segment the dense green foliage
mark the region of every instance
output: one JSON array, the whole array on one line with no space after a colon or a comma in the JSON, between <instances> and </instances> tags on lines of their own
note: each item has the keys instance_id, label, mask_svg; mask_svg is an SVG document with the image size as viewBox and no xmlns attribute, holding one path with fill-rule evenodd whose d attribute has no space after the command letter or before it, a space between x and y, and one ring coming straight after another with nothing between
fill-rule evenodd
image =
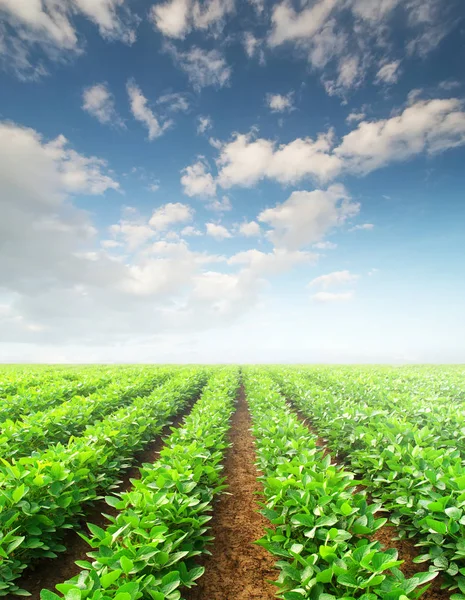
<instances>
[{"instance_id":1,"label":"dense green foliage","mask_svg":"<svg viewBox=\"0 0 465 600\"><path fill-rule=\"evenodd\" d=\"M461 591L453 595L453 600L465 600L465 417L462 407L464 397L464 372L461 368L412 370L405 375L395 370L341 368L336 370L292 369L273 371L283 393L311 418L317 430L363 480L373 497L378 498L389 512L390 521L397 526L400 533L413 538L419 547L417 562L427 562L431 571L442 571L448 588Z\"/></svg>"},{"instance_id":2,"label":"dense green foliage","mask_svg":"<svg viewBox=\"0 0 465 600\"><path fill-rule=\"evenodd\" d=\"M58 591L68 598L75 597L90 600L135 600L139 598L151 598L155 600L179 600L181 586L191 587L204 570L192 563L192 559L205 550L205 543L211 539L208 535L206 525L209 520L213 498L223 489L220 462L227 444L225 439L239 383L238 369L228 368L213 375L196 405L181 427L175 430L168 440L159 460L141 468L141 480L134 480L134 489L117 497L108 497L106 501L120 511L105 530L94 525L89 525L92 535L88 542L94 550L88 554L93 560L78 563L84 570L73 580L57 586ZM41 596L43 600L57 600L59 596L44 589Z\"/></svg>"},{"instance_id":3,"label":"dense green foliage","mask_svg":"<svg viewBox=\"0 0 465 600\"><path fill-rule=\"evenodd\" d=\"M250 371L246 379L246 390L252 412L260 469L264 474L263 479L265 502L262 512L274 526L259 543L281 559L277 564L281 571L278 584L282 592L279 596L286 600L309 598L316 600L354 599L369 600L395 600L419 597L423 590L422 585L435 577L435 573L421 573L407 580L397 567L403 562L397 560L396 549L383 549L378 541L370 542L368 538L387 522L376 515L382 504L367 502L366 491L356 492L352 473L333 464L330 455L315 446L315 438L290 409L271 378L266 374Z\"/></svg>"},{"instance_id":4,"label":"dense green foliage","mask_svg":"<svg viewBox=\"0 0 465 600\"><path fill-rule=\"evenodd\" d=\"M105 529L89 524L89 559L79 562L80 576L41 593L44 600L181 600L182 588L191 587L204 571L195 562L211 540L208 524L216 496L225 489L222 467L230 421L241 380L249 403L263 491L260 510L271 523L258 543L278 558L277 595L285 600L400 600L417 599L438 573L452 600L465 599L465 367L304 366L224 367L124 366L23 366L0 367L0 596L28 594L17 585L23 570L41 558L56 558L63 549L64 534L69 527L78 530L92 503L103 497L118 511ZM194 405L182 425L173 430L157 462L141 466L140 476L125 493L112 496L123 471L133 464L136 454L159 435L175 414ZM397 551L372 540L374 532L388 525L419 548L416 561L427 572L405 579Z\"/></svg>"}]
</instances>

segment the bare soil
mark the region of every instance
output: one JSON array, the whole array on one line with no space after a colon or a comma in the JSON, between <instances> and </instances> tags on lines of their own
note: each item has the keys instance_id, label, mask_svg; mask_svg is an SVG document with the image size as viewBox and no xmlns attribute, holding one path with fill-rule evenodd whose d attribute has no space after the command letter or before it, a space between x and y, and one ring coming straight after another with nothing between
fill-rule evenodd
<instances>
[{"instance_id":1,"label":"bare soil","mask_svg":"<svg viewBox=\"0 0 465 600\"><path fill-rule=\"evenodd\" d=\"M205 566L205 575L197 581L197 586L183 592L183 597L187 600L268 600L275 598L277 588L267 581L277 577L273 556L254 542L263 536L265 528L271 525L258 511L257 496L261 489L255 464L255 456L254 441L250 431L251 423L243 388L240 389L237 410L233 416L230 434L231 447L226 455L224 473L227 479L228 493L222 495L215 506L211 532L215 539L211 551L211 556L203 557L199 562Z\"/></svg>"},{"instance_id":2,"label":"bare soil","mask_svg":"<svg viewBox=\"0 0 465 600\"><path fill-rule=\"evenodd\" d=\"M91 551L90 547L78 534L76 530L68 530L65 535L63 543L67 550L54 559L41 559L24 571L23 576L16 582L19 587L28 591L30 600L39 600L41 589L55 591L55 585L66 581L77 575L81 569L75 564L75 560L87 560L87 552ZM141 451L135 455L133 465L122 475L122 479L116 488L111 490L111 494L119 493L129 490L132 485L131 480L140 478L139 467L146 463L156 462L165 443L166 437L170 435L172 429L178 427L190 410L194 402L191 402L188 407L173 418L171 423L163 428L162 432ZM118 512L115 508L110 506L103 499L90 505L81 521L81 531L88 535L87 523L89 522L105 528L108 522L103 513L115 516ZM17 596L9 595L6 600L16 600Z\"/></svg>"}]
</instances>

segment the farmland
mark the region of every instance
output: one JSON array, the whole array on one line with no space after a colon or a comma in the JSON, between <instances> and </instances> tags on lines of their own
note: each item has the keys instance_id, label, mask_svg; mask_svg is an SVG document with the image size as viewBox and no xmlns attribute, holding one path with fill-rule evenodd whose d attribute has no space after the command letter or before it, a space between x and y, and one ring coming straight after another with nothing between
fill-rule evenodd
<instances>
[{"instance_id":1,"label":"farmland","mask_svg":"<svg viewBox=\"0 0 465 600\"><path fill-rule=\"evenodd\" d=\"M389 366L130 366L2 367L0 375L0 596L77 600L215 600L250 599L375 600L438 599L465 600L465 367Z\"/></svg>"}]
</instances>

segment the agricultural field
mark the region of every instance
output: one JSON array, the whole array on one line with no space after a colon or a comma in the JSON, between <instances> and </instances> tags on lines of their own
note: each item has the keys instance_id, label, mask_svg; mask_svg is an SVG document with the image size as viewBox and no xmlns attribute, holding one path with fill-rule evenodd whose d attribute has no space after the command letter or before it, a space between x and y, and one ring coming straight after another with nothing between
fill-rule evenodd
<instances>
[{"instance_id":1,"label":"agricultural field","mask_svg":"<svg viewBox=\"0 0 465 600\"><path fill-rule=\"evenodd\" d=\"M287 600L377 600L438 599L465 600L465 367L303 366L129 366L1 367L0 380L0 596L76 600L266 600L276 598Z\"/></svg>"}]
</instances>

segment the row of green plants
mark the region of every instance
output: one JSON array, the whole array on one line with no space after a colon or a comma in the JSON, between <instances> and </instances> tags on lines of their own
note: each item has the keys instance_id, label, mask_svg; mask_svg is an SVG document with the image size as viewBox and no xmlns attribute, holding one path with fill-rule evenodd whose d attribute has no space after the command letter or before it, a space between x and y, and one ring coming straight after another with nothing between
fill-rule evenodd
<instances>
[{"instance_id":1,"label":"row of green plants","mask_svg":"<svg viewBox=\"0 0 465 600\"><path fill-rule=\"evenodd\" d=\"M102 372L98 371L89 373L87 376L81 379L71 381L64 378L52 378L42 382L39 386L30 386L24 389L17 390L15 393L6 395L0 399L0 423L8 419L15 420L39 410L60 404L78 394L82 396L96 392L100 388L108 384L111 380L111 373L106 371Z\"/></svg>"},{"instance_id":2,"label":"row of green plants","mask_svg":"<svg viewBox=\"0 0 465 600\"><path fill-rule=\"evenodd\" d=\"M460 407L465 397L464 383L465 376L458 370L447 371L447 376L441 371L433 370L434 375L415 378L411 377L400 377L397 371L388 371L372 368L363 370L346 367L322 372L312 368L305 371L313 387L317 384L322 392L329 395L343 395L355 402L360 401L374 409L381 411L381 416L386 415L400 416L403 421L407 420L417 428L426 428L422 434L430 433L431 441L439 442L442 447L456 446L465 458L465 415ZM447 380L451 380L450 386L445 385ZM457 390L461 382L462 390Z\"/></svg>"},{"instance_id":3,"label":"row of green plants","mask_svg":"<svg viewBox=\"0 0 465 600\"><path fill-rule=\"evenodd\" d=\"M1 425L0 440L0 455L4 458L25 456L34 452L41 451L54 443L65 443L70 437L79 435L89 424L94 423L114 411L130 403L134 398L145 396L152 392L154 388L166 381L169 376L174 373L174 369L167 369L151 370L142 374L122 373L117 380L88 396L76 396L58 406L36 412L26 416L21 420L15 421L7 420Z\"/></svg>"},{"instance_id":4,"label":"row of green plants","mask_svg":"<svg viewBox=\"0 0 465 600\"><path fill-rule=\"evenodd\" d=\"M201 368L192 368L181 371L147 397L136 398L130 406L126 406L94 425L87 427L81 437L71 438L66 445L56 444L43 451L28 457L7 460L2 459L0 467L0 596L10 593L21 593L15 581L29 564L36 559L45 557L52 558L65 549L61 542L65 529L76 527L87 503L98 499L102 490L108 490L118 479L119 473L131 464L135 454L160 432L174 414L183 408L200 393L208 377L208 372Z\"/></svg>"},{"instance_id":5,"label":"row of green plants","mask_svg":"<svg viewBox=\"0 0 465 600\"><path fill-rule=\"evenodd\" d=\"M399 568L401 563L396 549L383 549L379 541L370 541L370 537L386 523L386 518L377 516L382 504L368 502L365 490L357 493L354 482L354 474L332 463L331 456L317 446L315 437L290 408L271 377L260 370L248 370L245 380L246 392L251 411L258 458L264 497L262 514L272 523L265 536L257 542L277 557L280 574L276 583L280 590L279 597L285 600L333 600L337 599L350 600L403 600L420 597L436 573L419 573L407 580Z\"/></svg>"},{"instance_id":6,"label":"row of green plants","mask_svg":"<svg viewBox=\"0 0 465 600\"><path fill-rule=\"evenodd\" d=\"M75 381L84 379L91 375L95 376L98 372L102 374L110 369L115 369L104 365L82 365L76 366L60 365L26 365L22 364L12 365L5 365L0 365L0 399L3 399L5 395L11 395L23 392L31 387L38 387L44 384L48 384L52 381ZM126 367L118 367L118 371Z\"/></svg>"},{"instance_id":7,"label":"row of green plants","mask_svg":"<svg viewBox=\"0 0 465 600\"><path fill-rule=\"evenodd\" d=\"M441 571L445 581L444 586L453 591L452 600L465 600L465 465L459 450L452 445L444 446L442 436L407 420L400 414L378 409L363 401L363 395L330 394L322 381L318 386L311 386L305 373L285 371L277 374L284 393L310 418L317 429L363 479L373 497L380 499L390 514L390 519L398 528L399 534L414 538L420 553L414 562L427 562L432 572Z\"/></svg>"},{"instance_id":8,"label":"row of green plants","mask_svg":"<svg viewBox=\"0 0 465 600\"><path fill-rule=\"evenodd\" d=\"M190 588L203 573L203 568L195 565L196 557L204 551L207 543L212 539L207 530L214 497L225 488L221 465L227 444L227 434L239 384L238 368L224 368L213 375L196 405L182 425L176 429L168 439L158 461L141 467L141 478L133 481L134 487L128 492L107 498L107 503L119 510L117 517L108 517L111 523L104 529L92 524L87 524L92 537L83 536L92 548L88 555L91 560L76 562L82 569L81 573L71 580L55 586L60 595L48 590L42 590L41 600L57 600L61 597L86 600L135 600L142 598L157 600L180 600L183 587Z\"/></svg>"}]
</instances>

